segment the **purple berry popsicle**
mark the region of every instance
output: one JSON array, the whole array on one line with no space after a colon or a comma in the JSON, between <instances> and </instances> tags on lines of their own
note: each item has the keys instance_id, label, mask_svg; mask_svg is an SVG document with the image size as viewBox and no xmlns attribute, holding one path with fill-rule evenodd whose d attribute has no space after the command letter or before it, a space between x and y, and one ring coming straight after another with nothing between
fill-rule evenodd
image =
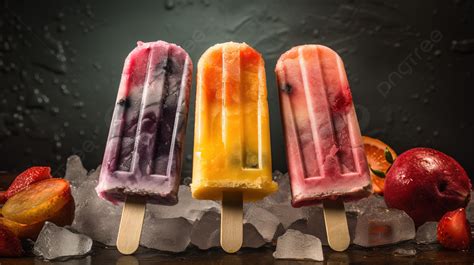
<instances>
[{"instance_id":1,"label":"purple berry popsicle","mask_svg":"<svg viewBox=\"0 0 474 265\"><path fill-rule=\"evenodd\" d=\"M188 54L179 46L162 41L148 43L138 42L138 46L129 54L125 62L104 156L98 185L96 190L100 197L112 202L125 201L127 196L136 196L141 197L149 203L171 205L177 203L177 193L180 181L180 175L188 110L192 72L192 62Z\"/></svg>"}]
</instances>

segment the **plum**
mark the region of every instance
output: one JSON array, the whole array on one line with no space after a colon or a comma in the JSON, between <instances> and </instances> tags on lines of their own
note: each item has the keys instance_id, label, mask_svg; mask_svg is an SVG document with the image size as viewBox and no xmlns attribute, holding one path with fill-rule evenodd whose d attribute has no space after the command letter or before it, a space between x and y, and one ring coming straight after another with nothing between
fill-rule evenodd
<instances>
[{"instance_id":1,"label":"plum","mask_svg":"<svg viewBox=\"0 0 474 265\"><path fill-rule=\"evenodd\" d=\"M414 148L403 153L397 158L386 176L384 197L387 206L405 211L414 221L417 226L421 225L428 221L438 221L446 212L461 208L466 206L470 199L471 182L466 172L458 162L451 157L439 151L428 148Z\"/></svg>"}]
</instances>

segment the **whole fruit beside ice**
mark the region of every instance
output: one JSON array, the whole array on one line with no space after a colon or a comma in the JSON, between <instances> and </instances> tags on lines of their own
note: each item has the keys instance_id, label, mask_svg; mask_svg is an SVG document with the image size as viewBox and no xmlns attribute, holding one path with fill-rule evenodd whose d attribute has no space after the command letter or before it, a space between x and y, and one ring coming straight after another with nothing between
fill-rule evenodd
<instances>
[{"instance_id":1,"label":"whole fruit beside ice","mask_svg":"<svg viewBox=\"0 0 474 265\"><path fill-rule=\"evenodd\" d=\"M445 214L441 219L438 225L437 232L437 238L441 245L445 247L450 249L461 250L466 250L470 248L471 234L470 225L466 217L466 212L464 208L461 208L454 211L451 211Z\"/></svg>"},{"instance_id":2,"label":"whole fruit beside ice","mask_svg":"<svg viewBox=\"0 0 474 265\"><path fill-rule=\"evenodd\" d=\"M427 221L438 221L446 212L465 207L469 201L470 196L471 182L465 171L458 162L451 157L439 151L428 148L414 148L403 153L397 158L386 176L385 185L384 196L386 204L391 208L395 208L403 210L412 218L417 226L421 225Z\"/></svg>"}]
</instances>

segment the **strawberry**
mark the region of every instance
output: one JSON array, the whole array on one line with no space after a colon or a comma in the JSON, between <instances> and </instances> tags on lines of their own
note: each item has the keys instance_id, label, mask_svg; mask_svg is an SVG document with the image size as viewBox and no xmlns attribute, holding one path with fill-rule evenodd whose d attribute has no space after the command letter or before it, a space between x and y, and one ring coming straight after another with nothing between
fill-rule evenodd
<instances>
[{"instance_id":1,"label":"strawberry","mask_svg":"<svg viewBox=\"0 0 474 265\"><path fill-rule=\"evenodd\" d=\"M0 257L16 257L21 256L23 252L20 240L12 232L2 225L0 225Z\"/></svg>"},{"instance_id":2,"label":"strawberry","mask_svg":"<svg viewBox=\"0 0 474 265\"><path fill-rule=\"evenodd\" d=\"M447 248L451 249L460 250L465 250L469 249L470 245L471 235L470 226L469 222L466 217L466 212L464 208L461 208L456 210L447 212L441 219L439 222L437 232L437 238L440 244Z\"/></svg>"},{"instance_id":3,"label":"strawberry","mask_svg":"<svg viewBox=\"0 0 474 265\"><path fill-rule=\"evenodd\" d=\"M26 170L17 176L13 182L7 190L5 196L8 199L19 192L27 187L31 184L38 181L51 178L50 171L51 171L50 167L31 167Z\"/></svg>"},{"instance_id":4,"label":"strawberry","mask_svg":"<svg viewBox=\"0 0 474 265\"><path fill-rule=\"evenodd\" d=\"M5 203L7 199L5 194L7 193L4 191L0 191L0 204L4 204Z\"/></svg>"}]
</instances>

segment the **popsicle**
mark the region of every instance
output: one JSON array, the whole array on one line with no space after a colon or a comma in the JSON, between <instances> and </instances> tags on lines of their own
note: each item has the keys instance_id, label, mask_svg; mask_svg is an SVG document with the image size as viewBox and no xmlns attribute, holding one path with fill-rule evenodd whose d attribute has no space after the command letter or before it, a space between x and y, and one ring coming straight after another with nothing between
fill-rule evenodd
<instances>
[{"instance_id":1,"label":"popsicle","mask_svg":"<svg viewBox=\"0 0 474 265\"><path fill-rule=\"evenodd\" d=\"M138 42L138 46L129 54L125 62L107 142L98 184L96 190L99 196L114 203L125 202L117 245L120 251L125 254L133 253L138 246L146 203L172 205L177 203L177 193L179 185L189 100L192 74L192 62L187 53L180 46L162 41L148 43Z\"/></svg>"},{"instance_id":2,"label":"popsicle","mask_svg":"<svg viewBox=\"0 0 474 265\"><path fill-rule=\"evenodd\" d=\"M221 237L221 244L225 251L232 253L238 250L242 243L242 201L257 201L278 189L277 183L272 182L269 119L264 61L259 53L245 43L228 42L210 47L201 57L198 63L193 171L193 177L191 186L193 197L197 199L214 200L222 200Z\"/></svg>"},{"instance_id":3,"label":"popsicle","mask_svg":"<svg viewBox=\"0 0 474 265\"><path fill-rule=\"evenodd\" d=\"M343 201L355 200L368 196L371 192L371 185L369 171L364 151L363 143L343 62L336 52L327 47L320 45L301 45L293 48L283 54L278 61L275 70L278 82L282 117L286 143L287 157L292 193L292 205L296 207L315 204L322 202L325 208L326 227L330 229L334 226L346 223L344 211ZM335 216L337 220L326 220ZM331 242L330 234L328 230L328 238ZM336 235L340 239L341 232Z\"/></svg>"}]
</instances>

